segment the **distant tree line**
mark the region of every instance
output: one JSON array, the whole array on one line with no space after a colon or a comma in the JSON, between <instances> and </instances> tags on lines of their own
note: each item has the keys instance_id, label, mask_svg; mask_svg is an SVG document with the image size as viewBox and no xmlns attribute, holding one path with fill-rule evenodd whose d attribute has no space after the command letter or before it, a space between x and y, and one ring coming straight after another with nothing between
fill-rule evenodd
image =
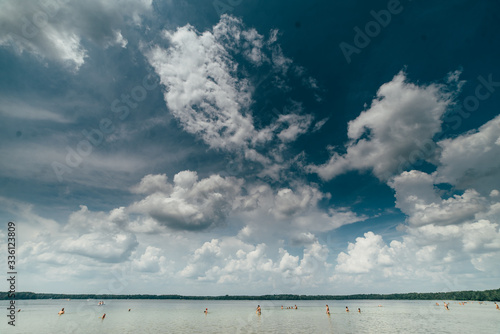
<instances>
[{"instance_id":1,"label":"distant tree line","mask_svg":"<svg viewBox=\"0 0 500 334\"><path fill-rule=\"evenodd\" d=\"M141 294L127 295L97 294L63 294L49 293L17 292L14 298L18 300L41 299L96 299L100 300L109 299L158 299L181 300L361 300L359 299L368 300L463 300L486 301L500 301L500 289L494 290L472 291L436 292L438 293L415 293L379 294L330 295L303 295L287 294L252 296L243 295L205 296L162 295ZM0 292L0 300L5 300L10 299L7 292Z\"/></svg>"}]
</instances>

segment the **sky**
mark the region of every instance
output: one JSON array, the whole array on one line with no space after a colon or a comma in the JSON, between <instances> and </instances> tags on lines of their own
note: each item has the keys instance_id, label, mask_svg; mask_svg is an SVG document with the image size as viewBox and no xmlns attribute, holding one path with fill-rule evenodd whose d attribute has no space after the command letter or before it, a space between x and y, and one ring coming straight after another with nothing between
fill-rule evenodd
<instances>
[{"instance_id":1,"label":"sky","mask_svg":"<svg viewBox=\"0 0 500 334\"><path fill-rule=\"evenodd\" d=\"M0 267L7 268L7 221L16 222L17 291L61 293L225 295L394 293L497 289L500 278L500 78L499 1L453 1L405 0L363 1L157 0L23 1L2 0L0 16L0 174Z\"/></svg>"}]
</instances>

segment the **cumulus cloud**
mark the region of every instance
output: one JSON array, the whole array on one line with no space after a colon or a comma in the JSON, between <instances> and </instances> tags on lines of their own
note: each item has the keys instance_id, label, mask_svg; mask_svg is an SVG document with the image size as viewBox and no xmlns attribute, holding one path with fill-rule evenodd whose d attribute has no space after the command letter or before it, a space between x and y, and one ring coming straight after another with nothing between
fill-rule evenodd
<instances>
[{"instance_id":1,"label":"cumulus cloud","mask_svg":"<svg viewBox=\"0 0 500 334\"><path fill-rule=\"evenodd\" d=\"M396 207L400 208L408 217L407 220L410 225L417 226L431 224L442 225L463 223L474 219L476 215L487 210L490 202L487 198L480 196L479 193L472 189L468 189L462 195L454 195L444 200L439 196L438 191L434 186L434 178L430 175L423 172L413 170L409 172L404 172L400 175L395 177L389 184L396 192Z\"/></svg>"},{"instance_id":2,"label":"cumulus cloud","mask_svg":"<svg viewBox=\"0 0 500 334\"><path fill-rule=\"evenodd\" d=\"M29 52L39 57L62 62L77 70L83 65L88 53L83 45L83 41L89 41L103 47L108 47L114 45L125 47L127 43L121 32L126 23L140 24L140 17L151 10L151 1L140 1L122 0L111 3L100 0L96 0L85 2L71 1L31 1L4 3L0 17L3 27L0 33L0 45L9 46L19 52Z\"/></svg>"},{"instance_id":3,"label":"cumulus cloud","mask_svg":"<svg viewBox=\"0 0 500 334\"><path fill-rule=\"evenodd\" d=\"M85 278L94 279L96 270L105 266L109 269L109 267L128 262L139 243L135 234L127 230L128 217L122 207L106 212L92 212L85 206L81 206L80 210L72 213L68 220L68 225L63 227L57 223L48 221L44 219L36 219L36 214L30 213L16 219L16 223L24 230L18 251L20 256L19 264L27 275L40 275L45 277L47 285L52 281L59 282L64 278L73 277L80 279ZM25 218L31 216L29 220Z\"/></svg>"},{"instance_id":4,"label":"cumulus cloud","mask_svg":"<svg viewBox=\"0 0 500 334\"><path fill-rule=\"evenodd\" d=\"M312 122L313 116L309 115L285 114L287 115L282 115L278 118L277 123L286 125L285 128L278 133L277 136L281 141L285 143L294 141L301 135L307 132Z\"/></svg>"},{"instance_id":5,"label":"cumulus cloud","mask_svg":"<svg viewBox=\"0 0 500 334\"><path fill-rule=\"evenodd\" d=\"M174 177L173 185L167 185L166 177L161 175L157 176L148 175L133 189L155 191L144 199L131 205L129 210L149 215L160 223L172 229L185 230L200 230L222 224L233 208L233 204L237 202L236 197L240 194L243 181L232 177L222 177L218 175L213 175L200 181L196 172L188 171L178 172ZM172 191L162 192L156 191L158 189L172 189Z\"/></svg>"},{"instance_id":6,"label":"cumulus cloud","mask_svg":"<svg viewBox=\"0 0 500 334\"><path fill-rule=\"evenodd\" d=\"M395 190L396 205L406 216L407 225L401 228L405 232L401 241L395 240L386 245L381 236L370 231L349 245L346 252L341 252L337 258L337 264L332 280L339 282L357 275L367 275L357 280L375 282L381 278L400 279L410 282L415 279L429 279L436 283L452 272L460 272L473 275L479 271L491 270L494 276L500 272L492 267L492 262L500 257L500 224L499 218L500 206L495 191L490 191L486 197L473 189L467 189L461 193L447 193L438 187L438 173L428 174L420 171L412 170L393 177L388 184Z\"/></svg>"},{"instance_id":7,"label":"cumulus cloud","mask_svg":"<svg viewBox=\"0 0 500 334\"><path fill-rule=\"evenodd\" d=\"M306 209L315 208L319 200L325 197L330 197L327 195L322 193L315 187L307 185L298 185L295 189L285 188L278 190L275 196L272 211L274 215L277 219L286 219L304 212Z\"/></svg>"},{"instance_id":8,"label":"cumulus cloud","mask_svg":"<svg viewBox=\"0 0 500 334\"><path fill-rule=\"evenodd\" d=\"M252 117L239 112L239 110L248 108L250 104L250 88L247 80L239 80L231 74L236 70L236 64L231 61L228 54L212 33L208 32L200 35L190 26L178 28L175 32L165 32L166 38L174 45L166 51L156 46L149 55L149 60L160 76L161 82L166 88L165 99L170 110L180 121L186 131L195 134L200 134L204 141L214 148L234 148L242 145L250 139L254 132Z\"/></svg>"},{"instance_id":9,"label":"cumulus cloud","mask_svg":"<svg viewBox=\"0 0 500 334\"><path fill-rule=\"evenodd\" d=\"M380 235L376 235L372 232L366 232L363 237L357 237L355 243L349 243L347 253L342 252L338 255L337 262L336 271L343 273L366 273L375 267L382 265L387 265L392 263L388 249Z\"/></svg>"},{"instance_id":10,"label":"cumulus cloud","mask_svg":"<svg viewBox=\"0 0 500 334\"><path fill-rule=\"evenodd\" d=\"M140 183L132 187L131 191L135 193L142 194L149 194L157 192L170 193L173 189L172 185L167 182L167 178L166 174L160 174L156 175L148 174L141 179Z\"/></svg>"},{"instance_id":11,"label":"cumulus cloud","mask_svg":"<svg viewBox=\"0 0 500 334\"><path fill-rule=\"evenodd\" d=\"M179 272L179 276L201 281L211 281L219 283L258 284L272 280L282 282L287 282L287 288L291 288L306 284L313 285L323 280L325 269L329 267L326 261L328 254L328 248L316 241L305 247L302 257L290 255L288 251L283 248L273 251L271 257L269 248L265 243L249 244L234 238L225 238L223 239L216 239L206 242L191 255L187 265ZM271 259L277 256L276 261Z\"/></svg>"},{"instance_id":12,"label":"cumulus cloud","mask_svg":"<svg viewBox=\"0 0 500 334\"><path fill-rule=\"evenodd\" d=\"M67 239L63 240L60 246L61 251L79 255L105 262L121 262L129 258L132 252L138 245L135 234L126 231L125 227L129 220L128 215L123 207L114 209L108 213L102 212L92 212L85 206L81 206L79 211L72 213L64 230L69 236Z\"/></svg>"},{"instance_id":13,"label":"cumulus cloud","mask_svg":"<svg viewBox=\"0 0 500 334\"><path fill-rule=\"evenodd\" d=\"M165 31L164 35L169 44L167 49L157 45L144 53L160 77L161 83L165 86L164 98L169 110L178 121L184 130L198 137L211 148L242 154L245 159L257 162L267 167L280 158L267 155L260 150L265 145L277 145L272 141L277 140L278 145L289 144L308 131L313 120L312 115L303 115L301 104L291 101L291 107L286 109L286 114L281 115L270 125L257 127L252 110L252 94L255 89L247 69L237 60L243 56L247 63L255 67L268 66L273 74L282 81L292 63L290 59L285 57L276 41L276 32L267 40L254 29L245 27L241 20L224 14L214 28L201 33L189 24L174 31Z\"/></svg>"},{"instance_id":14,"label":"cumulus cloud","mask_svg":"<svg viewBox=\"0 0 500 334\"><path fill-rule=\"evenodd\" d=\"M450 90L457 86L456 79L456 74L450 75L448 85L434 83L427 85L419 85L408 82L405 72L401 71L389 82L382 85L377 92L376 98L372 100L370 108L364 111L355 119L348 123L348 134L349 142L346 146L346 154L334 151L330 159L327 163L318 166L312 165L308 167L309 171L316 173L324 180L329 180L339 175L352 170L372 170L376 177L382 180L386 180L397 172L402 160L407 159L410 153L420 149L432 141L433 136L441 130L442 117L449 106L453 103L454 95Z\"/></svg>"},{"instance_id":15,"label":"cumulus cloud","mask_svg":"<svg viewBox=\"0 0 500 334\"><path fill-rule=\"evenodd\" d=\"M290 242L292 246L298 246L311 244L317 241L318 240L315 235L309 232L303 232L301 233L296 234L298 235L293 236L290 238Z\"/></svg>"},{"instance_id":16,"label":"cumulus cloud","mask_svg":"<svg viewBox=\"0 0 500 334\"><path fill-rule=\"evenodd\" d=\"M500 117L499 115L482 126L477 130L466 133L455 138L446 139L437 143L441 150L437 172L437 181L451 184L460 189L472 188L486 195L492 191L500 189Z\"/></svg>"},{"instance_id":17,"label":"cumulus cloud","mask_svg":"<svg viewBox=\"0 0 500 334\"><path fill-rule=\"evenodd\" d=\"M358 215L347 208L333 207L326 209L320 208L320 201L329 199L332 195L320 191L315 183L308 184L298 181L290 183L288 187L274 190L269 184L261 182L246 182L242 179L213 175L200 180L196 172L183 170L175 175L171 184L165 174L155 175L147 175L136 185L131 188L133 192L147 195L143 199L131 204L125 211L132 213L139 213L148 217L125 222L124 226L130 231L150 233L157 230L162 226L175 230L199 231L222 225L230 218L234 223L245 222L245 227L238 233L243 239L275 236L284 233L292 237L301 233L332 230L342 226L367 219L366 215Z\"/></svg>"},{"instance_id":18,"label":"cumulus cloud","mask_svg":"<svg viewBox=\"0 0 500 334\"><path fill-rule=\"evenodd\" d=\"M132 265L134 269L140 272L151 273L158 273L163 271L166 266L167 258L162 254L162 250L159 248L151 246L148 246L142 255L137 259L133 260Z\"/></svg>"},{"instance_id":19,"label":"cumulus cloud","mask_svg":"<svg viewBox=\"0 0 500 334\"><path fill-rule=\"evenodd\" d=\"M301 240L308 244L304 237L315 232L324 232L333 230L345 225L366 220L368 216L356 213L348 208L334 207L322 208L320 202L330 200L331 194L320 191L316 183L291 182L287 188L272 189L269 185L260 183L254 184L245 184L245 195L238 196L236 207L238 211L235 217L246 223L238 235L245 240L271 240L268 238L290 238L293 244L300 244Z\"/></svg>"},{"instance_id":20,"label":"cumulus cloud","mask_svg":"<svg viewBox=\"0 0 500 334\"><path fill-rule=\"evenodd\" d=\"M61 246L60 250L62 251L92 258L105 262L121 262L127 259L133 250L137 247L138 243L134 235L129 233L87 233L77 238L64 241Z\"/></svg>"},{"instance_id":21,"label":"cumulus cloud","mask_svg":"<svg viewBox=\"0 0 500 334\"><path fill-rule=\"evenodd\" d=\"M467 277L473 278L480 271L488 271L493 278L500 273L498 267L493 267L491 262L500 258L500 235L499 224L484 220L456 225L439 226L433 224L409 228L402 241L393 240L389 244L385 243L381 236L370 232L365 233L364 237L358 237L354 243L349 243L347 252L342 252L338 255L335 270L331 280L338 283L347 280L353 280L363 286L373 286L378 283L382 285L389 280L396 286L403 288L406 283L426 279L438 285L444 284L443 288L449 290L463 289L467 283ZM464 275L460 285L450 280L451 274L459 272Z\"/></svg>"}]
</instances>

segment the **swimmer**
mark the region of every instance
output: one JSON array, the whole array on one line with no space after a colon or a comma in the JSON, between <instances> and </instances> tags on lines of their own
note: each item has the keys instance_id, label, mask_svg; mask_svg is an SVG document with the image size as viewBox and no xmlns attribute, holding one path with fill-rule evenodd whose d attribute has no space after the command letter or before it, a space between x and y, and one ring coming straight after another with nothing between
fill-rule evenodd
<instances>
[{"instance_id":1,"label":"swimmer","mask_svg":"<svg viewBox=\"0 0 500 334\"><path fill-rule=\"evenodd\" d=\"M439 303L438 302L434 303L437 305L435 306L439 306Z\"/></svg>"},{"instance_id":2,"label":"swimmer","mask_svg":"<svg viewBox=\"0 0 500 334\"><path fill-rule=\"evenodd\" d=\"M445 309L448 310L449 310L448 306L449 304L444 302Z\"/></svg>"},{"instance_id":3,"label":"swimmer","mask_svg":"<svg viewBox=\"0 0 500 334\"><path fill-rule=\"evenodd\" d=\"M128 311L129 312L132 310L129 308Z\"/></svg>"},{"instance_id":4,"label":"swimmer","mask_svg":"<svg viewBox=\"0 0 500 334\"><path fill-rule=\"evenodd\" d=\"M101 318L103 321L106 316L105 312L100 318Z\"/></svg>"},{"instance_id":5,"label":"swimmer","mask_svg":"<svg viewBox=\"0 0 500 334\"><path fill-rule=\"evenodd\" d=\"M326 304L326 314L330 315L330 312L328 304Z\"/></svg>"},{"instance_id":6,"label":"swimmer","mask_svg":"<svg viewBox=\"0 0 500 334\"><path fill-rule=\"evenodd\" d=\"M296 304L294 307L297 311L298 308Z\"/></svg>"},{"instance_id":7,"label":"swimmer","mask_svg":"<svg viewBox=\"0 0 500 334\"><path fill-rule=\"evenodd\" d=\"M259 316L261 313L261 308L259 304L256 310L256 312Z\"/></svg>"},{"instance_id":8,"label":"swimmer","mask_svg":"<svg viewBox=\"0 0 500 334\"><path fill-rule=\"evenodd\" d=\"M283 305L281 305L281 309L283 310Z\"/></svg>"},{"instance_id":9,"label":"swimmer","mask_svg":"<svg viewBox=\"0 0 500 334\"><path fill-rule=\"evenodd\" d=\"M498 310L500 310L500 309L499 305L495 302L496 308Z\"/></svg>"},{"instance_id":10,"label":"swimmer","mask_svg":"<svg viewBox=\"0 0 500 334\"><path fill-rule=\"evenodd\" d=\"M349 312L349 310L347 306L346 307L346 312Z\"/></svg>"},{"instance_id":11,"label":"swimmer","mask_svg":"<svg viewBox=\"0 0 500 334\"><path fill-rule=\"evenodd\" d=\"M61 311L58 312L58 315L61 315L65 313L64 307L63 309L62 307Z\"/></svg>"},{"instance_id":12,"label":"swimmer","mask_svg":"<svg viewBox=\"0 0 500 334\"><path fill-rule=\"evenodd\" d=\"M361 311L359 307L358 309L358 313L361 313Z\"/></svg>"},{"instance_id":13,"label":"swimmer","mask_svg":"<svg viewBox=\"0 0 500 334\"><path fill-rule=\"evenodd\" d=\"M206 314L208 314L208 308L206 308L204 312Z\"/></svg>"}]
</instances>

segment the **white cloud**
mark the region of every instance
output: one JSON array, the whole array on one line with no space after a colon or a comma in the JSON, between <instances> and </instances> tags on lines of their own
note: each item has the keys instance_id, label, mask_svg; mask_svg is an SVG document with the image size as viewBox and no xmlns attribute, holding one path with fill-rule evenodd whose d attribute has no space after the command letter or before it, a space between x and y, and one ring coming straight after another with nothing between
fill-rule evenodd
<instances>
[{"instance_id":1,"label":"white cloud","mask_svg":"<svg viewBox=\"0 0 500 334\"><path fill-rule=\"evenodd\" d=\"M307 132L312 122L313 116L309 115L285 114L287 115L280 115L277 121L278 124L285 124L288 126L279 132L277 136L281 141L285 143L294 141L301 135Z\"/></svg>"},{"instance_id":2,"label":"white cloud","mask_svg":"<svg viewBox=\"0 0 500 334\"><path fill-rule=\"evenodd\" d=\"M7 212L9 216L9 221L13 221L17 224L19 223L27 227L23 232L22 239L29 240L36 238L38 234L45 232L45 233L57 231L60 229L60 225L56 220L44 218L35 212L34 205L0 196L0 206L4 212Z\"/></svg>"},{"instance_id":3,"label":"white cloud","mask_svg":"<svg viewBox=\"0 0 500 334\"><path fill-rule=\"evenodd\" d=\"M14 51L31 53L39 57L62 62L77 70L83 65L88 54L83 45L83 41L89 41L104 47L115 45L125 47L127 43L120 30L128 20L137 24L140 23L140 17L151 10L151 1L144 1L120 0L112 3L100 0L95 0L86 2L70 1L32 1L4 3L0 17L3 27L0 33L0 45L13 47Z\"/></svg>"},{"instance_id":4,"label":"white cloud","mask_svg":"<svg viewBox=\"0 0 500 334\"><path fill-rule=\"evenodd\" d=\"M465 224L463 234L464 234L463 239L464 250L468 252L485 252L493 250L500 251L500 237L499 224L492 223L487 220L480 220L470 224Z\"/></svg>"},{"instance_id":5,"label":"white cloud","mask_svg":"<svg viewBox=\"0 0 500 334\"><path fill-rule=\"evenodd\" d=\"M495 118L483 125L476 131L471 131L452 139L447 139L437 142L441 150L437 172L437 182L449 183L461 189L472 188L486 195L496 189L500 189L500 116L496 116Z\"/></svg>"},{"instance_id":6,"label":"white cloud","mask_svg":"<svg viewBox=\"0 0 500 334\"><path fill-rule=\"evenodd\" d=\"M410 225L414 226L418 226L430 224L442 225L462 223L472 220L478 214L486 211L489 206L489 200L479 195L479 193L471 189L466 190L462 195L455 195L447 199L442 199L438 194L438 190L434 188L434 180L432 176L423 172L413 170L409 172L404 172L400 175L395 177L389 184L396 192L396 207L400 208L408 217L407 220Z\"/></svg>"},{"instance_id":7,"label":"white cloud","mask_svg":"<svg viewBox=\"0 0 500 334\"><path fill-rule=\"evenodd\" d=\"M364 111L354 120L349 122L348 129L349 142L346 146L346 154L334 152L329 161L321 166L308 166L309 171L317 173L324 180L329 180L339 175L352 170L372 170L376 177L382 180L386 180L397 172L402 160L408 159L411 152L419 150L432 140L433 136L441 130L441 117L447 109L453 102L454 94L450 93L448 85L440 84L418 85L408 82L405 72L400 72L389 82L382 85L377 92L376 98L372 100L370 108ZM451 81L450 86L456 84Z\"/></svg>"},{"instance_id":8,"label":"white cloud","mask_svg":"<svg viewBox=\"0 0 500 334\"><path fill-rule=\"evenodd\" d=\"M138 244L134 234L126 233L119 233L114 232L110 233L94 232L96 233L88 233L76 238L67 240L62 243L60 249L61 251L75 254L99 260L105 262L121 262L127 259Z\"/></svg>"},{"instance_id":9,"label":"white cloud","mask_svg":"<svg viewBox=\"0 0 500 334\"><path fill-rule=\"evenodd\" d=\"M142 272L151 273L155 273L162 272L166 266L166 261L167 263L166 257L162 254L162 250L159 248L151 246L147 246L147 247L143 254L137 259L133 260L132 265L137 271Z\"/></svg>"},{"instance_id":10,"label":"white cloud","mask_svg":"<svg viewBox=\"0 0 500 334\"><path fill-rule=\"evenodd\" d=\"M192 254L186 266L179 272L180 276L199 281L211 281L219 284L228 283L248 284L252 286L267 283L271 280L277 282L287 282L286 289L295 289L301 285L313 285L324 280L325 269L330 266L325 262L329 252L326 246L315 242L305 247L302 257L290 255L288 251L282 248L270 250L264 242L255 245L246 243L234 238L225 238L221 239L214 239L205 243ZM273 257L279 257L274 261L269 254L271 250Z\"/></svg>"},{"instance_id":11,"label":"white cloud","mask_svg":"<svg viewBox=\"0 0 500 334\"><path fill-rule=\"evenodd\" d=\"M302 245L306 245L311 244L317 241L318 240L315 235L309 232L301 232L296 235L291 237L290 240L292 246Z\"/></svg>"},{"instance_id":12,"label":"white cloud","mask_svg":"<svg viewBox=\"0 0 500 334\"><path fill-rule=\"evenodd\" d=\"M298 185L295 190L295 191L289 188L280 189L275 196L272 211L277 219L286 219L299 214L310 208L316 208L318 201L325 197L330 197L327 195L322 193L315 187L304 185Z\"/></svg>"},{"instance_id":13,"label":"white cloud","mask_svg":"<svg viewBox=\"0 0 500 334\"><path fill-rule=\"evenodd\" d=\"M342 252L338 255L337 262L336 271L342 273L352 273L356 274L361 273L366 273L376 267L392 264L388 248L383 241L381 235L376 235L372 232L366 232L363 237L357 237L355 243L349 243L347 253Z\"/></svg>"},{"instance_id":14,"label":"white cloud","mask_svg":"<svg viewBox=\"0 0 500 334\"><path fill-rule=\"evenodd\" d=\"M108 213L102 212L92 212L85 206L81 206L79 211L72 213L69 218L68 223L63 230L70 236L61 242L60 247L61 251L79 255L106 262L121 262L129 258L132 252L138 245L135 234L126 231L126 225L130 222L124 207L117 208L112 210Z\"/></svg>"},{"instance_id":15,"label":"white cloud","mask_svg":"<svg viewBox=\"0 0 500 334\"><path fill-rule=\"evenodd\" d=\"M114 264L127 262L138 244L136 236L125 229L128 219L123 207L112 210L108 213L102 212L93 212L84 206L70 215L68 224L64 228L56 222L37 216L31 209L17 203L17 213L15 221L19 232L18 241L19 265L27 277L37 277L36 282L42 273L47 282L66 280L70 277L78 280L87 278L89 274L100 268Z\"/></svg>"},{"instance_id":16,"label":"white cloud","mask_svg":"<svg viewBox=\"0 0 500 334\"><path fill-rule=\"evenodd\" d=\"M234 76L237 66L216 36L210 32L206 32L200 35L194 28L189 25L178 29L174 32L165 32L166 37L172 45L167 51L158 47L154 48L148 56L150 62L160 76L162 84L166 87L165 100L170 110L179 121L187 132L200 135L207 144L214 148L221 148L232 149L246 145L255 132L251 115L242 114L247 110L251 103L249 82L244 79L239 80ZM228 17L224 16L220 23L215 28L229 24Z\"/></svg>"},{"instance_id":17,"label":"white cloud","mask_svg":"<svg viewBox=\"0 0 500 334\"><path fill-rule=\"evenodd\" d=\"M115 39L114 43L118 44L119 45L123 48L127 48L126 47L128 43L128 42L122 35L120 30L116 30L115 32L114 30L115 35Z\"/></svg>"},{"instance_id":18,"label":"white cloud","mask_svg":"<svg viewBox=\"0 0 500 334\"><path fill-rule=\"evenodd\" d=\"M232 177L222 177L218 175L213 175L205 179L199 180L196 172L184 171L174 175L173 191L169 192L154 192L142 200L131 205L129 210L149 215L160 223L172 229L189 230L199 230L222 224L232 210L237 197L240 193L243 181ZM156 190L151 182L158 182L158 187L167 189L171 187L166 183L166 177L147 175L135 189L143 189Z\"/></svg>"},{"instance_id":19,"label":"white cloud","mask_svg":"<svg viewBox=\"0 0 500 334\"><path fill-rule=\"evenodd\" d=\"M421 284L422 279L448 290L458 290L466 288L477 277L479 272L487 270L492 277L496 277L500 274L500 270L491 264L500 257L500 237L499 224L483 220L477 222L446 226L430 225L408 228L407 232L402 241L393 240L387 245L383 240L381 236L368 231L363 237L356 238L355 243L349 243L347 252L341 252L337 258L337 265L331 280L338 283L353 281L361 287L371 289L375 287L382 288L389 280L393 286L391 290L396 289L404 289L409 284ZM454 281L453 277L459 278Z\"/></svg>"},{"instance_id":20,"label":"white cloud","mask_svg":"<svg viewBox=\"0 0 500 334\"><path fill-rule=\"evenodd\" d=\"M302 114L302 105L292 100L290 108L285 108L285 113L271 124L257 128L252 111L252 94L255 89L252 85L251 75L242 63L235 61L242 56L251 64L250 68L266 65L271 67L270 71L280 82L276 87L285 85L283 77L293 62L284 56L279 45L270 42L275 36L267 41L253 28L247 29L239 19L224 14L214 28L201 33L189 24L174 31L165 31L164 35L170 46L166 49L157 45L145 52L148 61L154 68L165 88L164 99L170 112L177 119L184 130L200 138L212 149L219 149L239 154L246 159L263 164L265 171L274 170L266 176L278 177L278 171L283 169L280 151L284 150L285 144L289 144L308 131L313 120L313 116ZM271 155L260 152L264 145ZM273 145L278 147L272 150Z\"/></svg>"},{"instance_id":21,"label":"white cloud","mask_svg":"<svg viewBox=\"0 0 500 334\"><path fill-rule=\"evenodd\" d=\"M325 118L315 123L314 127L312 131L313 132L319 131L323 126L329 119L330 118Z\"/></svg>"},{"instance_id":22,"label":"white cloud","mask_svg":"<svg viewBox=\"0 0 500 334\"><path fill-rule=\"evenodd\" d=\"M347 252L341 252L337 258L337 264L332 280L339 283L349 279L356 279L359 284L382 284L383 279L400 282L411 282L426 279L436 284L452 273L461 273L460 284L467 284L466 276L477 277L478 271L489 271L493 278L500 273L492 264L500 255L500 223L499 219L500 205L496 196L482 196L474 189L467 189L461 194L444 197L445 193L436 186L436 173L431 175L423 172L413 170L394 177L388 184L396 191L396 206L407 216L402 241L394 240L387 245L380 235L369 232L348 245ZM446 285L447 289L464 289L454 283L452 287Z\"/></svg>"},{"instance_id":23,"label":"white cloud","mask_svg":"<svg viewBox=\"0 0 500 334\"><path fill-rule=\"evenodd\" d=\"M160 174L156 175L148 174L141 179L140 183L133 187L132 187L131 191L135 193L144 194L149 194L157 192L168 193L172 192L172 186L167 182L167 178L166 174Z\"/></svg>"},{"instance_id":24,"label":"white cloud","mask_svg":"<svg viewBox=\"0 0 500 334\"><path fill-rule=\"evenodd\" d=\"M290 183L289 187L273 189L267 184L259 183L254 184L248 183L244 185L246 195L238 197L233 218L244 223L244 226L238 235L245 240L259 240L269 242L278 238L293 239L292 243L298 244L302 239L306 245L311 243L305 241L304 236L317 232L331 231L345 225L365 220L367 216L355 213L348 208L337 207L321 208L320 201L330 199L331 195L320 191L317 184L312 183L308 184L299 181Z\"/></svg>"}]
</instances>

